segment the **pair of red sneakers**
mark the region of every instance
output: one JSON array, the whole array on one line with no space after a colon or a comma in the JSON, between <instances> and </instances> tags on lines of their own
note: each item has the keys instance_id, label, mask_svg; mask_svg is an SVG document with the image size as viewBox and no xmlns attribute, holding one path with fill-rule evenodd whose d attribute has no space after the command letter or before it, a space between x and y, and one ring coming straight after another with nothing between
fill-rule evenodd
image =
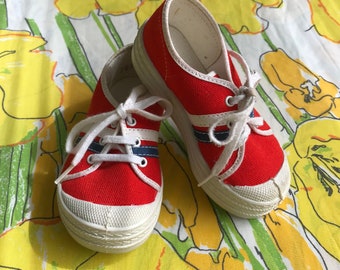
<instances>
[{"instance_id":1,"label":"pair of red sneakers","mask_svg":"<svg viewBox=\"0 0 340 270\"><path fill-rule=\"evenodd\" d=\"M235 52L227 50L217 24L207 10L197 0L166 0L139 31L134 44L122 49L109 60L104 68L93 97L87 118L76 125L67 138L66 149L69 154L62 173L56 181L60 215L69 233L81 244L96 251L116 253L129 251L140 245L148 238L157 222L162 201L162 176L158 156L158 133L161 121L171 115L185 142L191 167L198 183L210 198L233 215L246 218L259 217L273 210L286 195L289 187L290 173L283 151L270 128L254 108L258 76L250 70L243 58ZM245 84L241 83L231 59L236 60L243 68L246 78Z\"/></svg>"}]
</instances>

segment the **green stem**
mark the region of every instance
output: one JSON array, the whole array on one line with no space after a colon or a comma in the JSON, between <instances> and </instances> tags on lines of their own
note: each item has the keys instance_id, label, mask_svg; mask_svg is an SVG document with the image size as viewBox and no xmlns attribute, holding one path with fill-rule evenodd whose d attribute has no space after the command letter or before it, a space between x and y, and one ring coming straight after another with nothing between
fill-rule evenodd
<instances>
[{"instance_id":1,"label":"green stem","mask_svg":"<svg viewBox=\"0 0 340 270\"><path fill-rule=\"evenodd\" d=\"M9 215L9 204L11 196L12 187L11 168L12 161L13 155L13 147L2 147L0 150L0 214L1 212L0 221L0 228L1 232L10 226L9 225L8 217Z\"/></svg>"},{"instance_id":2,"label":"green stem","mask_svg":"<svg viewBox=\"0 0 340 270\"><path fill-rule=\"evenodd\" d=\"M34 20L32 19L30 19L26 18L26 21L30 29L34 36L37 36L42 37L42 35L38 26ZM38 48L41 50L45 50L45 48L43 45Z\"/></svg>"},{"instance_id":3,"label":"green stem","mask_svg":"<svg viewBox=\"0 0 340 270\"><path fill-rule=\"evenodd\" d=\"M25 218L29 197L30 199L32 186L31 175L33 175L34 163L36 159L37 151L37 145L38 141L35 137L32 142L15 146L6 146L0 148L0 229L1 231L14 226ZM30 133L27 138L33 136ZM37 132L36 129L32 134Z\"/></svg>"},{"instance_id":4,"label":"green stem","mask_svg":"<svg viewBox=\"0 0 340 270\"><path fill-rule=\"evenodd\" d=\"M63 13L58 13L55 18L60 30L61 31L66 44L76 68L80 75L93 92L97 84L97 80L86 56L86 54L78 38L74 28L68 17L62 14Z\"/></svg>"},{"instance_id":5,"label":"green stem","mask_svg":"<svg viewBox=\"0 0 340 270\"><path fill-rule=\"evenodd\" d=\"M103 17L107 27L112 37L115 41L118 47L118 48L122 48L124 45L122 40L118 32L113 24L111 20L110 15L104 15Z\"/></svg>"},{"instance_id":6,"label":"green stem","mask_svg":"<svg viewBox=\"0 0 340 270\"><path fill-rule=\"evenodd\" d=\"M254 236L260 252L261 252L262 257L265 264L268 269L286 269L286 267L278 250L272 239L268 234L267 230L265 229L263 224L257 219L250 219L249 222L251 225L253 229Z\"/></svg>"},{"instance_id":7,"label":"green stem","mask_svg":"<svg viewBox=\"0 0 340 270\"><path fill-rule=\"evenodd\" d=\"M163 136L164 136L166 141L176 141L180 149L183 153L187 154L185 145L184 144L182 138L181 138L176 130L173 125L175 125L169 122L169 120L164 120L161 125L161 132Z\"/></svg>"},{"instance_id":8,"label":"green stem","mask_svg":"<svg viewBox=\"0 0 340 270\"><path fill-rule=\"evenodd\" d=\"M60 153L62 161L61 163L63 164L64 160L64 159L66 156L65 146L67 135L67 127L64 119L62 114L58 108L54 113L56 130L57 132L57 142L58 150Z\"/></svg>"},{"instance_id":9,"label":"green stem","mask_svg":"<svg viewBox=\"0 0 340 270\"><path fill-rule=\"evenodd\" d=\"M232 36L225 26L221 25L220 26L220 31L222 32L223 36L225 39L225 40L230 47L233 51L240 52L240 51Z\"/></svg>"},{"instance_id":10,"label":"green stem","mask_svg":"<svg viewBox=\"0 0 340 270\"><path fill-rule=\"evenodd\" d=\"M6 29L8 26L7 8L6 4L6 0L0 0L0 29Z\"/></svg>"},{"instance_id":11,"label":"green stem","mask_svg":"<svg viewBox=\"0 0 340 270\"><path fill-rule=\"evenodd\" d=\"M27 178L27 184L25 193L26 195L24 202L24 205L23 210L26 212L29 208L29 200L31 199L32 193L33 179L35 164L37 159L38 149L38 139L37 137L26 147L30 147L25 152L23 157L27 162L27 173L25 177L26 180ZM22 219L26 218L23 214Z\"/></svg>"},{"instance_id":12,"label":"green stem","mask_svg":"<svg viewBox=\"0 0 340 270\"><path fill-rule=\"evenodd\" d=\"M118 51L117 50L116 46L114 44L110 38L110 37L105 30L100 20L97 15L96 15L94 11L93 12L92 10L91 15L98 27L104 37L104 38L113 51L114 52Z\"/></svg>"},{"instance_id":13,"label":"green stem","mask_svg":"<svg viewBox=\"0 0 340 270\"><path fill-rule=\"evenodd\" d=\"M278 48L276 47L270 39L266 32L264 31L262 31L261 34L263 38L271 49L274 51L277 51Z\"/></svg>"},{"instance_id":14,"label":"green stem","mask_svg":"<svg viewBox=\"0 0 340 270\"><path fill-rule=\"evenodd\" d=\"M274 103L269 96L265 91L261 85L259 84L256 88L257 91L261 98L262 98L272 114L275 118L281 125L288 135L290 140L292 140L294 136L294 131L285 119L284 117L278 108Z\"/></svg>"},{"instance_id":15,"label":"green stem","mask_svg":"<svg viewBox=\"0 0 340 270\"><path fill-rule=\"evenodd\" d=\"M190 249L195 248L195 246L191 238L189 237L184 240L185 241L180 240L177 234L171 232L163 231L163 232L159 234L169 243L182 260L186 261L185 260L186 255Z\"/></svg>"},{"instance_id":16,"label":"green stem","mask_svg":"<svg viewBox=\"0 0 340 270\"><path fill-rule=\"evenodd\" d=\"M230 256L243 262L245 259L240 250L243 250L247 255L250 263L254 269L264 269L258 260L257 260L252 251L242 236L237 229L231 217L221 208L215 203L211 201L214 210L217 217L219 221L220 226L224 236L225 243L229 246L229 250Z\"/></svg>"}]
</instances>

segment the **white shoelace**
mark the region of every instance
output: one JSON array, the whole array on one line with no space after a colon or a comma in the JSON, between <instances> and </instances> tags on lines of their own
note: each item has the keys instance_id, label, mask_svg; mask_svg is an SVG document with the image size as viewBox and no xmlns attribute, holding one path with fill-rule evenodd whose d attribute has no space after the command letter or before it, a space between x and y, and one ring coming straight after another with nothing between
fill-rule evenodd
<instances>
[{"instance_id":1,"label":"white shoelace","mask_svg":"<svg viewBox=\"0 0 340 270\"><path fill-rule=\"evenodd\" d=\"M74 155L70 165L55 181L56 184L82 176L86 175L96 170L104 161L115 162L127 162L142 165L144 158L133 154L126 153L122 145L136 145L138 140L137 136L125 135L120 135L121 128L120 123L121 120L126 120L127 123L133 123L132 113L139 115L154 121L160 121L170 116L172 109L171 103L165 99L154 96L141 97L146 93L146 89L141 85L132 89L131 93L124 103L121 103L115 110L108 112L95 115L87 118L81 121L74 126L68 136L66 142L66 152ZM90 155L90 160L87 161L92 165L85 170L71 174L70 173L79 163L83 158L90 145L97 136L101 136L100 143L103 147L100 153ZM152 114L144 109L158 103L164 108L163 115ZM82 131L86 133L74 147L74 141ZM109 153L113 149L118 149L121 153L117 154ZM115 129L106 128L110 125Z\"/></svg>"},{"instance_id":2,"label":"white shoelace","mask_svg":"<svg viewBox=\"0 0 340 270\"><path fill-rule=\"evenodd\" d=\"M224 148L219 158L212 168L209 176L199 183L199 186L201 186L209 181L213 177L218 175L218 178L222 181L234 173L238 169L242 162L244 155L244 145L252 131L263 136L268 136L273 134L271 129L265 130L258 129L264 124L262 117L252 117L250 116L253 112L256 99L255 93L255 89L260 79L259 75L257 73L251 72L243 57L234 51L228 51L228 53L238 61L244 70L246 77L246 83L238 89L233 82L227 82L227 87L231 89L237 95L227 98L226 105L229 106L238 105L238 109L235 112L229 113L215 121L209 128L209 137L212 142L218 146L223 146ZM217 126L222 124L227 124L229 131L228 137L224 140L220 140L216 137L214 132ZM232 153L238 148L238 155L233 165L227 170L221 174L232 155Z\"/></svg>"}]
</instances>

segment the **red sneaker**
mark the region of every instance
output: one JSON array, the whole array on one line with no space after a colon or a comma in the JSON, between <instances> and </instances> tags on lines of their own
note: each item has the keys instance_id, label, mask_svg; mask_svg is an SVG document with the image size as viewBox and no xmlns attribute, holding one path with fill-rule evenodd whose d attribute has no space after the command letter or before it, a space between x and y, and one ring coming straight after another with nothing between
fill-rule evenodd
<instances>
[{"instance_id":1,"label":"red sneaker","mask_svg":"<svg viewBox=\"0 0 340 270\"><path fill-rule=\"evenodd\" d=\"M164 2L139 31L132 52L134 66L140 78L150 91L171 101L174 107L173 119L180 131L186 146L192 170L199 184L212 200L234 215L247 218L262 216L274 209L286 195L289 188L290 180L289 168L282 149L267 124L254 109L255 99L255 88L259 78L251 72L242 57L235 52L227 51L217 23L199 1L191 0L169 0ZM231 61L231 57L238 61L245 72L246 82L243 86Z\"/></svg>"},{"instance_id":2,"label":"red sneaker","mask_svg":"<svg viewBox=\"0 0 340 270\"><path fill-rule=\"evenodd\" d=\"M63 172L56 181L59 210L63 223L73 238L85 247L101 252L117 253L130 251L144 242L152 232L159 215L162 199L162 178L158 156L158 133L160 126L160 121L168 116L171 110L171 104L162 98L151 96L141 84L131 64L131 46L123 49L113 56L107 63L95 90L87 118L79 123L71 130L66 143L66 149L69 154L65 163Z\"/></svg>"}]
</instances>

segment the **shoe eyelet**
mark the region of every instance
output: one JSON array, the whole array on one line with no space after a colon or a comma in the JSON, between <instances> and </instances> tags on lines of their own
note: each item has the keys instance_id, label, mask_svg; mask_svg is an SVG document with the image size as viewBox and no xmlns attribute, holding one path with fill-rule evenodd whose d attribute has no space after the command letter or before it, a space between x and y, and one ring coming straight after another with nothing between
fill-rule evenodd
<instances>
[{"instance_id":1,"label":"shoe eyelet","mask_svg":"<svg viewBox=\"0 0 340 270\"><path fill-rule=\"evenodd\" d=\"M137 147L141 146L141 139L140 138L136 138L135 143L135 145L133 146Z\"/></svg>"},{"instance_id":2,"label":"shoe eyelet","mask_svg":"<svg viewBox=\"0 0 340 270\"><path fill-rule=\"evenodd\" d=\"M128 126L132 127L136 125L137 123L136 119L132 117L131 118L127 118L126 122Z\"/></svg>"},{"instance_id":3,"label":"shoe eyelet","mask_svg":"<svg viewBox=\"0 0 340 270\"><path fill-rule=\"evenodd\" d=\"M100 144L98 145L104 146L105 143L103 142L103 138L101 137L98 142Z\"/></svg>"},{"instance_id":4,"label":"shoe eyelet","mask_svg":"<svg viewBox=\"0 0 340 270\"><path fill-rule=\"evenodd\" d=\"M233 107L235 105L231 103L231 100L232 96L227 96L225 100L226 105L229 107Z\"/></svg>"},{"instance_id":5,"label":"shoe eyelet","mask_svg":"<svg viewBox=\"0 0 340 270\"><path fill-rule=\"evenodd\" d=\"M146 158L142 158L139 164L139 167L146 167L148 162L147 163L147 159Z\"/></svg>"},{"instance_id":6,"label":"shoe eyelet","mask_svg":"<svg viewBox=\"0 0 340 270\"><path fill-rule=\"evenodd\" d=\"M89 155L87 158L87 163L91 165L95 164L94 163L93 158L92 160L93 155Z\"/></svg>"}]
</instances>

